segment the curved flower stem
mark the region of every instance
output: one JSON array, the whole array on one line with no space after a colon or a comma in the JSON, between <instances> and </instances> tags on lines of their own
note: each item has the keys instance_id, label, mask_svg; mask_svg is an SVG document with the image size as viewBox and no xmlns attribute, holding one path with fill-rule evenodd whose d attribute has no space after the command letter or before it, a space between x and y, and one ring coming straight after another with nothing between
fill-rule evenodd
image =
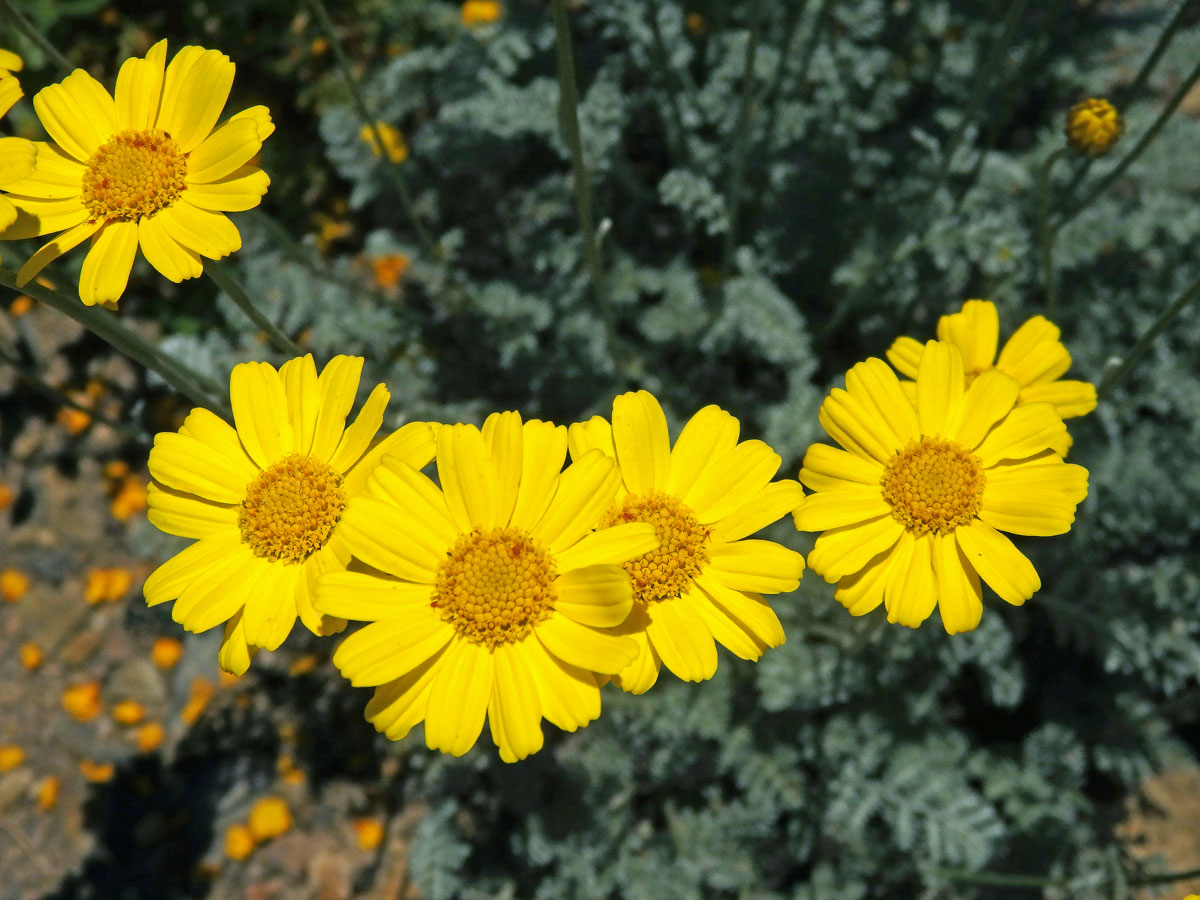
<instances>
[{"instance_id":1,"label":"curved flower stem","mask_svg":"<svg viewBox=\"0 0 1200 900\"><path fill-rule=\"evenodd\" d=\"M1169 323L1200 295L1200 278L1179 296L1162 314L1159 318L1135 343L1119 366L1104 376L1097 390L1098 399L1104 399L1137 362L1143 357L1156 337L1166 328Z\"/></svg>"},{"instance_id":2,"label":"curved flower stem","mask_svg":"<svg viewBox=\"0 0 1200 900\"><path fill-rule=\"evenodd\" d=\"M744 69L740 108L735 131L735 145L726 196L728 222L721 256L720 271L722 280L728 276L734 253L737 247L743 185L749 152L751 125L759 103L760 95L756 87L755 66L758 45L762 29L764 6L763 0L754 0L750 15L750 25L744 60Z\"/></svg>"},{"instance_id":3,"label":"curved flower stem","mask_svg":"<svg viewBox=\"0 0 1200 900\"><path fill-rule=\"evenodd\" d=\"M1078 216L1097 197L1103 194L1149 146L1196 83L1200 78L1200 63L1199 61L1177 90L1154 122L1131 151L1093 188L1089 189L1085 197L1069 209L1054 224L1052 228L1056 231Z\"/></svg>"},{"instance_id":4,"label":"curved flower stem","mask_svg":"<svg viewBox=\"0 0 1200 900\"><path fill-rule=\"evenodd\" d=\"M610 358L619 371L618 355L620 351L611 305L608 301L607 284L603 269L599 241L593 215L590 175L585 163L578 117L578 98L574 70L575 66L566 4L566 0L553 0L553 13L555 25L559 92L559 125L562 137L570 152L577 214L583 235L584 251L599 319L603 324Z\"/></svg>"},{"instance_id":5,"label":"curved flower stem","mask_svg":"<svg viewBox=\"0 0 1200 900\"><path fill-rule=\"evenodd\" d=\"M230 407L220 386L163 352L140 335L123 325L116 315L100 307L84 305L81 301L35 283L17 287L16 272L0 266L0 284L28 295L75 320L130 358L158 374L173 388L197 405L206 407L227 419L231 419Z\"/></svg>"},{"instance_id":6,"label":"curved flower stem","mask_svg":"<svg viewBox=\"0 0 1200 900\"><path fill-rule=\"evenodd\" d=\"M1057 314L1058 301L1056 280L1053 265L1053 250L1054 234L1049 227L1049 189L1051 172L1055 164L1067 154L1069 148L1063 147L1051 153L1042 167L1039 179L1038 210L1038 239L1040 244L1042 261L1042 277L1046 300L1047 317L1053 321Z\"/></svg>"},{"instance_id":7,"label":"curved flower stem","mask_svg":"<svg viewBox=\"0 0 1200 900\"><path fill-rule=\"evenodd\" d=\"M0 10L14 22L18 29L67 75L76 68L48 39L38 28L34 25L8 0L0 0Z\"/></svg>"},{"instance_id":8,"label":"curved flower stem","mask_svg":"<svg viewBox=\"0 0 1200 900\"><path fill-rule=\"evenodd\" d=\"M423 249L432 259L444 260L444 250L425 226L417 212L411 192L398 164L392 161L386 150L386 144L380 131L377 118L372 115L354 76L350 63L322 0L308 0L308 4L329 43L335 61L350 92L352 102L363 124L371 130L374 151L378 151L387 176L395 188L405 212Z\"/></svg>"},{"instance_id":9,"label":"curved flower stem","mask_svg":"<svg viewBox=\"0 0 1200 900\"><path fill-rule=\"evenodd\" d=\"M236 279L223 262L215 260L207 260L203 270L217 286L228 295L257 328L264 332L275 348L294 357L304 356L305 352L255 307L248 293L240 282Z\"/></svg>"},{"instance_id":10,"label":"curved flower stem","mask_svg":"<svg viewBox=\"0 0 1200 900\"><path fill-rule=\"evenodd\" d=\"M106 426L128 439L147 445L152 443L153 437L142 429L121 423L100 414L76 401L66 393L43 380L35 371L22 364L19 359L0 347L0 362L12 368L20 379L41 394L57 404L84 412L93 420Z\"/></svg>"}]
</instances>

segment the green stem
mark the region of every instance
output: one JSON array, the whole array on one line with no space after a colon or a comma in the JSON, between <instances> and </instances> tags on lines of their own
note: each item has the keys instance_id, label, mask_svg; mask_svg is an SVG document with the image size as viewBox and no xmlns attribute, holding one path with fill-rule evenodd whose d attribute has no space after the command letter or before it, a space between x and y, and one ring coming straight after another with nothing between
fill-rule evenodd
<instances>
[{"instance_id":1,"label":"green stem","mask_svg":"<svg viewBox=\"0 0 1200 900\"><path fill-rule=\"evenodd\" d=\"M612 311L607 298L607 288L593 215L590 176L585 164L578 118L578 99L574 68L574 59L567 10L566 0L553 0L553 13L555 25L559 92L559 123L562 137L570 152L577 214L583 234L584 252L599 317L604 326L610 357L616 366L619 347Z\"/></svg>"},{"instance_id":2,"label":"green stem","mask_svg":"<svg viewBox=\"0 0 1200 900\"><path fill-rule=\"evenodd\" d=\"M1067 154L1068 148L1063 147L1050 154L1042 168L1039 179L1038 210L1038 237L1041 249L1042 263L1042 275L1046 301L1047 317L1052 321L1056 320L1058 303L1057 286L1053 265L1053 249L1054 235L1049 226L1049 192L1050 178L1054 165Z\"/></svg>"},{"instance_id":3,"label":"green stem","mask_svg":"<svg viewBox=\"0 0 1200 900\"><path fill-rule=\"evenodd\" d=\"M83 405L61 390L47 383L33 370L22 364L18 358L0 347L0 361L13 369L19 378L33 389L57 404L84 412L93 420L106 426L127 438L146 445L151 444L153 437L141 429L118 422L98 413L94 410Z\"/></svg>"},{"instance_id":4,"label":"green stem","mask_svg":"<svg viewBox=\"0 0 1200 900\"><path fill-rule=\"evenodd\" d=\"M38 28L34 25L8 0L0 0L0 9L14 22L18 29L67 75L76 68L48 39Z\"/></svg>"},{"instance_id":5,"label":"green stem","mask_svg":"<svg viewBox=\"0 0 1200 900\"><path fill-rule=\"evenodd\" d=\"M1200 280L1197 280L1180 295L1162 314L1159 318L1135 343L1118 368L1108 373L1102 380L1096 392L1099 399L1105 399L1129 371L1145 354L1152 343L1174 318L1180 314L1184 309L1200 295Z\"/></svg>"},{"instance_id":6,"label":"green stem","mask_svg":"<svg viewBox=\"0 0 1200 900\"><path fill-rule=\"evenodd\" d=\"M760 96L756 86L755 63L762 28L764 7L763 0L754 0L750 15L750 25L744 60L744 73L741 97L741 103L734 136L735 142L732 165L726 195L728 210L728 220L721 258L720 271L722 281L728 276L734 253L737 247L743 185L749 151L751 126Z\"/></svg>"},{"instance_id":7,"label":"green stem","mask_svg":"<svg viewBox=\"0 0 1200 900\"><path fill-rule=\"evenodd\" d=\"M1116 181L1120 178L1129 167L1148 147L1173 114L1185 97L1200 78L1200 62L1198 62L1155 121L1131 151L1119 162L1117 166L1054 224L1053 229L1058 230L1079 215L1096 198L1101 195Z\"/></svg>"},{"instance_id":8,"label":"green stem","mask_svg":"<svg viewBox=\"0 0 1200 900\"><path fill-rule=\"evenodd\" d=\"M423 250L433 259L444 259L444 251L425 226L417 212L414 200L398 163L392 161L387 151L377 118L372 115L358 85L348 58L334 28L332 21L322 0L308 0L308 4L329 43L334 59L350 92L352 102L360 119L371 131L374 150L378 150L385 173L394 186Z\"/></svg>"},{"instance_id":9,"label":"green stem","mask_svg":"<svg viewBox=\"0 0 1200 900\"><path fill-rule=\"evenodd\" d=\"M254 305L246 290L223 262L214 260L205 262L204 271L210 278L267 337L278 350L293 357L302 357L306 352L296 344L262 313Z\"/></svg>"},{"instance_id":10,"label":"green stem","mask_svg":"<svg viewBox=\"0 0 1200 900\"><path fill-rule=\"evenodd\" d=\"M231 412L223 390L216 384L160 350L144 338L122 324L116 314L97 306L86 306L76 298L71 298L34 282L19 287L16 282L16 272L0 266L0 284L30 296L80 323L118 350L148 369L156 372L173 388L190 399L195 404L206 407L230 420Z\"/></svg>"}]
</instances>

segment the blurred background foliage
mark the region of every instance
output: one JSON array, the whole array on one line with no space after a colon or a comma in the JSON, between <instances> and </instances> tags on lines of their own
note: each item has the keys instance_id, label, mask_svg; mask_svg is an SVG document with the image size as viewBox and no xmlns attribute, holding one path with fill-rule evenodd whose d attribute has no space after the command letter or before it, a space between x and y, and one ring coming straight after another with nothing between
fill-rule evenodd
<instances>
[{"instance_id":1,"label":"blurred background foliage","mask_svg":"<svg viewBox=\"0 0 1200 900\"><path fill-rule=\"evenodd\" d=\"M921 0L695 0L593 0L572 6L583 144L602 236L603 287L589 280L557 105L554 26L548 2L507 0L498 22L464 26L458 5L432 0L346 0L333 19L371 116L402 133L407 150L394 166L373 152L329 41L308 5L259 0L162 3L43 0L23 7L70 58L110 84L120 61L162 37L224 49L239 65L230 109L266 102L279 128L261 155L274 183L260 210L236 217L246 245L232 263L262 310L321 361L339 352L366 356L365 385L388 382L393 425L415 418L478 421L495 408L567 422L608 410L614 392L643 386L659 396L676 426L701 405L719 403L779 451L793 477L809 442L822 438L815 410L846 368L904 335L931 338L937 318L973 296L998 302L1004 337L1046 305L1036 226L1038 172L1062 144L1065 110L1088 95L1114 99L1128 131L1110 158L1060 162L1051 179L1051 220L1088 204L1056 232L1060 324L1075 361L1071 376L1098 382L1198 273L1200 95L1191 92L1145 153L1098 196L1092 190L1144 134L1200 58L1200 9L1193 3L1148 79L1132 83L1180 2ZM1073 423L1073 460L1091 469L1091 492L1070 535L1022 544L1042 573L1043 589L1020 610L991 601L978 631L948 639L935 619L917 632L847 615L815 575L775 602L789 640L755 666L725 655L712 683L684 685L667 675L642 698L607 691L603 717L577 735L550 734L541 754L515 767L502 765L487 740L460 761L427 753L420 731L393 748L353 717L364 699L324 666L305 688L328 708L310 739L404 761L381 787L396 805L425 805L409 861L421 897L674 898L1116 897L1156 867L1130 855L1113 830L1143 778L1200 749L1200 467L1200 313L1186 310L1093 415ZM237 361L278 358L206 280L172 287L140 262L121 311L161 329L163 345L221 383ZM27 94L62 75L21 42ZM804 551L812 542L783 522L770 535ZM33 127L28 103L14 112L18 132ZM73 254L52 277L72 284Z\"/></svg>"}]
</instances>

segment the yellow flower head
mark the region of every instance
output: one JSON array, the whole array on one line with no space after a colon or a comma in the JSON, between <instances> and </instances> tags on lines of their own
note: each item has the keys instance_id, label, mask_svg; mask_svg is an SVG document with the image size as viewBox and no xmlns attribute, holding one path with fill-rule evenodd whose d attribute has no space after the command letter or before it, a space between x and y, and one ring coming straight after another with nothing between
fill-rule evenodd
<instances>
[{"instance_id":1,"label":"yellow flower head","mask_svg":"<svg viewBox=\"0 0 1200 900\"><path fill-rule=\"evenodd\" d=\"M798 530L822 531L807 561L814 571L838 586L834 596L856 616L885 604L889 621L916 628L938 607L947 633L975 629L982 614L981 578L1006 602L1019 606L1041 586L1034 566L1001 531L1025 535L1053 535L1068 532L1077 506L1087 494L1087 469L1065 463L1052 447L1066 429L1050 402L1017 403L1020 383L1000 370L984 371L968 385L962 354L953 343L930 341L921 355L913 401L884 361L872 358L853 367L846 375L846 390L835 388L820 407L820 423L843 449L813 443L804 460L799 480L814 491L793 515Z\"/></svg>"},{"instance_id":2,"label":"yellow flower head","mask_svg":"<svg viewBox=\"0 0 1200 900\"><path fill-rule=\"evenodd\" d=\"M284 641L298 617L316 635L340 631L346 623L315 612L309 594L318 574L346 566L350 554L340 535L339 521L346 502L364 490L367 474L385 452L422 466L433 456L433 429L426 423L409 423L372 450L368 450L382 422L389 393L381 383L372 392L354 424L345 423L356 396L363 362L361 357L336 356L318 377L311 355L286 362L278 371L267 362L236 365L230 378L234 428L206 409L193 409L178 433L159 433L150 456L149 521L164 531L198 541L158 568L144 584L145 597L151 606L177 599L171 615L189 631L201 632L224 622L226 631L218 659L222 668L237 675L246 672L255 648L275 649Z\"/></svg>"},{"instance_id":3,"label":"yellow flower head","mask_svg":"<svg viewBox=\"0 0 1200 900\"><path fill-rule=\"evenodd\" d=\"M587 724L600 714L600 675L615 675L638 656L635 641L612 630L626 621L633 605L630 578L620 565L658 546L651 526L632 522L594 530L602 513L614 502L621 477L613 461L600 451L588 453L565 469L567 429L509 412L490 415L482 429L469 425L442 426L437 441L438 486L401 457L389 455L369 478L366 493L349 501L343 519L343 538L353 555L378 572L342 572L323 576L317 586L316 607L327 614L371 622L341 643L332 660L353 685L376 687L365 716L390 739L398 740L424 719L427 746L459 756L474 745L486 718L502 759L511 763L541 749L543 717L568 732Z\"/></svg>"},{"instance_id":4,"label":"yellow flower head","mask_svg":"<svg viewBox=\"0 0 1200 900\"><path fill-rule=\"evenodd\" d=\"M388 158L392 163L402 163L409 157L408 147L402 132L393 126L381 121L377 121L374 128L370 125L363 125L360 131L359 137L371 150L374 155L378 157L382 154L376 135L377 128Z\"/></svg>"},{"instance_id":5,"label":"yellow flower head","mask_svg":"<svg viewBox=\"0 0 1200 900\"><path fill-rule=\"evenodd\" d=\"M1061 379L1071 365L1071 356L1060 339L1060 329L1040 315L1028 319L1008 340L997 356L999 318L995 303L983 300L967 300L958 313L942 316L937 325L937 340L954 344L962 354L968 388L981 373L995 369L1009 375L1019 381L1018 405L1036 402L1050 402L1063 419L1086 415L1097 406L1097 398L1095 386L1089 382ZM910 337L901 337L886 351L889 362L904 378L915 379L925 345ZM1066 432L1052 447L1064 457L1073 442ZM915 396L913 382L904 382L903 386L911 398Z\"/></svg>"},{"instance_id":6,"label":"yellow flower head","mask_svg":"<svg viewBox=\"0 0 1200 900\"><path fill-rule=\"evenodd\" d=\"M142 58L127 59L120 69L114 96L84 70L76 70L59 83L47 87L34 96L34 108L53 142L37 142L33 174L14 182L0 181L19 214L16 220L0 237L9 241L60 233L30 258L17 275L22 286L55 258L91 238L78 287L85 304L115 303L123 294L138 247L153 267L174 283L202 274L202 258L219 259L240 248L240 232L224 213L257 207L270 179L251 162L274 127L265 106L247 108L215 128L233 83L234 64L221 52L187 45L166 65L166 41L160 41Z\"/></svg>"},{"instance_id":7,"label":"yellow flower head","mask_svg":"<svg viewBox=\"0 0 1200 900\"><path fill-rule=\"evenodd\" d=\"M662 664L684 681L710 679L718 666L715 640L743 659L757 660L766 648L781 646L785 638L780 621L760 595L795 590L805 564L802 555L771 541L744 539L798 507L804 494L796 480L772 482L782 458L758 439L739 442L740 422L717 406L705 406L686 424L672 448L663 408L649 392L640 391L619 396L613 402L611 423L598 416L570 428L570 450L575 458L595 448L617 461L622 480L613 502L604 512L600 523L643 522L653 525L660 547L623 565L633 580L635 607L631 625L639 656L616 676L624 690L640 694L654 685Z\"/></svg>"},{"instance_id":8,"label":"yellow flower head","mask_svg":"<svg viewBox=\"0 0 1200 900\"><path fill-rule=\"evenodd\" d=\"M1068 142L1073 149L1088 156L1102 156L1109 152L1123 133L1124 123L1114 106L1106 99L1090 98L1074 105L1069 111L1066 119L1065 132Z\"/></svg>"},{"instance_id":9,"label":"yellow flower head","mask_svg":"<svg viewBox=\"0 0 1200 900\"><path fill-rule=\"evenodd\" d=\"M461 8L461 20L464 26L470 26L491 24L499 20L503 13L503 6L496 0L465 0Z\"/></svg>"},{"instance_id":10,"label":"yellow flower head","mask_svg":"<svg viewBox=\"0 0 1200 900\"><path fill-rule=\"evenodd\" d=\"M289 806L283 798L276 796L268 796L257 799L249 813L247 825L256 843L261 843L286 833L292 827L292 817Z\"/></svg>"}]
</instances>

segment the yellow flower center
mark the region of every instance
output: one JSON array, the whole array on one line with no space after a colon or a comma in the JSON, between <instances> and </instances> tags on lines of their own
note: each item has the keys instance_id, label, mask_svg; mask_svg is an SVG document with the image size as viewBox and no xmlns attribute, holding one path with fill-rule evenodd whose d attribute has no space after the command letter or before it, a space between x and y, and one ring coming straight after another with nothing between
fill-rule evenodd
<instances>
[{"instance_id":1,"label":"yellow flower center","mask_svg":"<svg viewBox=\"0 0 1200 900\"><path fill-rule=\"evenodd\" d=\"M243 542L249 545L256 556L289 563L300 563L325 545L344 509L346 501L341 476L321 460L297 454L292 454L263 471L249 486L239 513L238 522Z\"/></svg>"},{"instance_id":2,"label":"yellow flower center","mask_svg":"<svg viewBox=\"0 0 1200 900\"><path fill-rule=\"evenodd\" d=\"M892 507L892 515L917 537L929 533L944 534L959 526L965 526L975 517L981 506L986 479L981 461L960 444L937 437L929 436L911 442L886 465L881 482L883 497Z\"/></svg>"},{"instance_id":3,"label":"yellow flower center","mask_svg":"<svg viewBox=\"0 0 1200 900\"><path fill-rule=\"evenodd\" d=\"M686 592L709 561L708 546L711 531L701 524L689 508L674 496L660 492L643 495L629 495L612 507L601 519L600 528L630 522L639 522L651 524L661 545L655 550L622 564L632 581L634 599L648 604L677 597Z\"/></svg>"},{"instance_id":4,"label":"yellow flower center","mask_svg":"<svg viewBox=\"0 0 1200 900\"><path fill-rule=\"evenodd\" d=\"M551 615L556 597L554 582L558 574L552 557L522 529L506 527L488 530L476 529L460 536L438 570L431 604L461 637L492 649L498 644L518 642L528 636L536 625Z\"/></svg>"},{"instance_id":5,"label":"yellow flower center","mask_svg":"<svg viewBox=\"0 0 1200 900\"><path fill-rule=\"evenodd\" d=\"M1069 144L1078 152L1093 156L1105 155L1116 142L1124 130L1124 124L1119 114L1110 102L1104 99L1091 98L1074 105L1069 112L1065 129Z\"/></svg>"},{"instance_id":6,"label":"yellow flower center","mask_svg":"<svg viewBox=\"0 0 1200 900\"><path fill-rule=\"evenodd\" d=\"M114 135L97 149L88 160L82 183L82 202L91 214L91 220L135 220L149 216L176 201L186 188L187 158L170 135L158 129L143 130L125 130Z\"/></svg>"}]
</instances>

